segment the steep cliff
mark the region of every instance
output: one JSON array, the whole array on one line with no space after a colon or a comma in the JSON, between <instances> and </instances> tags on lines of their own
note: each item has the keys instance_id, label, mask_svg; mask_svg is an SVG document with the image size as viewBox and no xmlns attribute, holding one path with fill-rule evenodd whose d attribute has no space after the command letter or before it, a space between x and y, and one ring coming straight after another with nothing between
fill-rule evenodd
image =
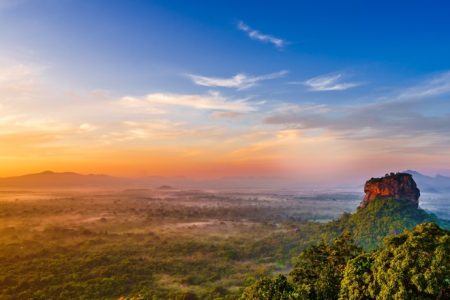
<instances>
[{"instance_id":1,"label":"steep cliff","mask_svg":"<svg viewBox=\"0 0 450 300\"><path fill-rule=\"evenodd\" d=\"M392 173L380 178L373 178L367 181L364 189L366 194L364 198L356 212L352 214L344 214L340 218L325 225L327 228L326 232L333 238L344 232L349 232L358 245L367 250L372 250L377 248L381 245L385 236L402 233L406 229L412 229L418 224L429 222L435 223L446 229L450 229L450 221L439 219L435 216L418 207L418 203L420 192L415 182L410 174L406 173Z\"/></svg>"},{"instance_id":2,"label":"steep cliff","mask_svg":"<svg viewBox=\"0 0 450 300\"><path fill-rule=\"evenodd\" d=\"M386 198L391 198L395 200L405 200L417 208L419 202L420 192L415 182L410 174L406 173L389 173L384 177L371 179L366 182L364 188L365 196L360 205L361 209L365 207L371 202L377 199Z\"/></svg>"}]
</instances>

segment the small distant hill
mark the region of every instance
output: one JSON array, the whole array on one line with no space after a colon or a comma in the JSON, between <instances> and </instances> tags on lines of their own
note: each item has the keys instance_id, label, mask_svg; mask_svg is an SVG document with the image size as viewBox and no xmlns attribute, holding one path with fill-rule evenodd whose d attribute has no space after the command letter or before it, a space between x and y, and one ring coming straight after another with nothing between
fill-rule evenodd
<instances>
[{"instance_id":1,"label":"small distant hill","mask_svg":"<svg viewBox=\"0 0 450 300\"><path fill-rule=\"evenodd\" d=\"M157 190L174 190L175 188L169 185L162 185L158 187Z\"/></svg>"},{"instance_id":2,"label":"small distant hill","mask_svg":"<svg viewBox=\"0 0 450 300\"><path fill-rule=\"evenodd\" d=\"M412 175L415 181L420 188L422 192L437 193L450 193L450 177L444 176L439 174L433 177L432 176L428 176L413 170L407 170L403 173L408 173Z\"/></svg>"},{"instance_id":3,"label":"small distant hill","mask_svg":"<svg viewBox=\"0 0 450 300\"><path fill-rule=\"evenodd\" d=\"M115 177L104 175L92 174L84 175L72 172L62 172L44 171L44 172L19 176L0 178L0 188L18 188L22 189L37 188L61 188L90 187L110 187L118 185L125 185L129 183L128 179Z\"/></svg>"}]
</instances>

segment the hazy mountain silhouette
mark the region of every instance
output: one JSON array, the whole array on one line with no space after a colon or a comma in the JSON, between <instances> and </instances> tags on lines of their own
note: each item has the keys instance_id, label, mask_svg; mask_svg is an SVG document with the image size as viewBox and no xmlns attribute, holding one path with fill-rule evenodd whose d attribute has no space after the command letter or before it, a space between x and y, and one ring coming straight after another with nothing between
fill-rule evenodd
<instances>
[{"instance_id":1,"label":"hazy mountain silhouette","mask_svg":"<svg viewBox=\"0 0 450 300\"><path fill-rule=\"evenodd\" d=\"M0 178L0 187L15 188L59 188L82 187L106 187L118 185L126 185L131 183L129 179L122 178L105 175L100 175L94 174L84 175L72 172L61 172L61 173L49 171L45 171L40 173L30 174L20 176Z\"/></svg>"},{"instance_id":2,"label":"hazy mountain silhouette","mask_svg":"<svg viewBox=\"0 0 450 300\"><path fill-rule=\"evenodd\" d=\"M423 192L438 193L450 192L450 177L444 176L439 174L433 177L425 175L413 170L406 170L405 173L411 174L418 185Z\"/></svg>"},{"instance_id":3,"label":"hazy mountain silhouette","mask_svg":"<svg viewBox=\"0 0 450 300\"><path fill-rule=\"evenodd\" d=\"M119 189L152 188L170 190L166 187L187 189L188 188L201 189L279 189L295 187L299 184L286 178L270 177L227 177L211 179L196 179L180 176L167 177L157 176L147 176L130 178L122 177L116 177L107 175L91 174L86 175L72 172L61 172L46 171L38 173L12 177L6 177L0 178L0 188L10 188L31 189L40 188L44 189L61 188L117 188Z\"/></svg>"}]
</instances>

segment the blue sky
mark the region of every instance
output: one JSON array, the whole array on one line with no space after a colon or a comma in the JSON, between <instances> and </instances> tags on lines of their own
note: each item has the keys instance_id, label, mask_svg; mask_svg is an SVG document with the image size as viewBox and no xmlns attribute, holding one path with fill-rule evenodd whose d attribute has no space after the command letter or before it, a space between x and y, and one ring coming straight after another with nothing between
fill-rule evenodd
<instances>
[{"instance_id":1,"label":"blue sky","mask_svg":"<svg viewBox=\"0 0 450 300\"><path fill-rule=\"evenodd\" d=\"M0 91L3 95L1 116L10 130L2 135L35 133L40 127L49 138L23 145L23 151L34 149L50 153L78 145L85 150L100 153L109 147L128 153L147 150L159 157L169 149L182 148L196 156L195 163L206 166L194 172L187 166L171 173L206 176L214 164L214 175L260 172L297 173L300 178L314 169L324 168L323 161L336 166L327 171L332 174L342 172L361 174L369 165L363 162L376 160L374 167L380 172L390 169L415 168L434 173L450 169L450 159L446 154L450 141L450 108L448 104L450 89L450 35L449 4L445 1L266 1L140 1L0 0L0 64L4 74L0 74ZM96 167L115 173L126 168L128 174L147 173L164 168L164 164L153 166L151 157L147 157L149 170L125 164L109 169L106 162ZM201 149L220 141L227 145L206 154ZM65 154L56 167L67 168L73 154ZM42 167L33 157L29 159L33 169ZM84 147L91 140L104 141L93 147ZM177 151L173 154L183 161L184 154ZM235 172L223 166L236 164ZM298 159L293 168L287 161ZM62 133L47 130L61 127ZM4 153L5 159L11 160L11 154ZM217 160L202 159L217 155Z\"/></svg>"},{"instance_id":2,"label":"blue sky","mask_svg":"<svg viewBox=\"0 0 450 300\"><path fill-rule=\"evenodd\" d=\"M388 83L391 78L403 82L415 76L449 69L450 59L446 54L450 52L448 11L450 7L445 1L434 1L430 3L422 1L370 1L279 1L263 5L258 2L226 1L126 1L99 1L25 1L3 0L9 8L3 10L1 21L2 45L7 45L11 51L33 49L33 58L45 61L55 67L55 72L65 77L72 76L83 86L94 89L103 84L108 89L111 83L128 91L133 88L147 93L148 86L154 83L161 87L170 80L183 89L192 88L177 75L184 72L208 74L212 76L228 76L237 72L260 74L282 69L290 69L290 80L303 79L329 72L346 71L374 84ZM259 43L246 38L244 33L236 29L236 24L241 21L265 34L269 34L286 41L286 46L279 50L269 44ZM97 72L91 68L93 63L97 66Z\"/></svg>"}]
</instances>

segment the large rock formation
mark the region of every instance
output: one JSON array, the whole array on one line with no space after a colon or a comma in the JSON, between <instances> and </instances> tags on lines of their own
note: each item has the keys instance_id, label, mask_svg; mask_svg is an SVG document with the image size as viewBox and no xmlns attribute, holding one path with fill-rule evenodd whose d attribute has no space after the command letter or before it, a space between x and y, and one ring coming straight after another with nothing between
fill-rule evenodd
<instances>
[{"instance_id":1,"label":"large rock formation","mask_svg":"<svg viewBox=\"0 0 450 300\"><path fill-rule=\"evenodd\" d=\"M371 202L378 198L392 198L396 200L402 199L408 201L416 207L418 207L420 192L411 174L405 173L391 173L381 178L372 178L366 182L364 188L365 196L360 205L361 209L365 207Z\"/></svg>"}]
</instances>

